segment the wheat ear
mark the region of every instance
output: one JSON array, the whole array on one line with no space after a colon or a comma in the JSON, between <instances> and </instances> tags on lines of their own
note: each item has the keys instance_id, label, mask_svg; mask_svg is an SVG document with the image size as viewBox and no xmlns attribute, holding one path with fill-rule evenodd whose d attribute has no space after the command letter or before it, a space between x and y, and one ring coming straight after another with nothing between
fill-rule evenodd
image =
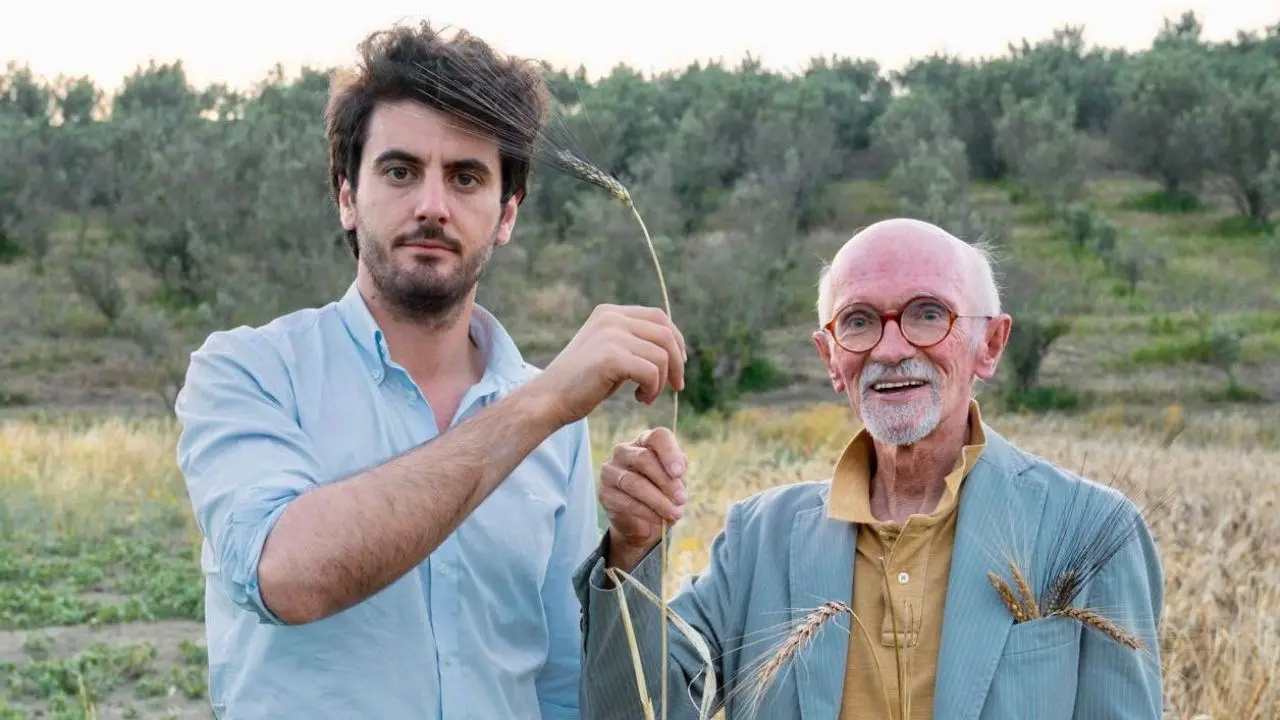
<instances>
[{"instance_id":1,"label":"wheat ear","mask_svg":"<svg viewBox=\"0 0 1280 720\"><path fill-rule=\"evenodd\" d=\"M871 636L861 620L849 605L841 601L827 601L801 619L794 629L780 644L774 653L757 672L751 688L753 698L750 704L752 708L758 708L765 692L783 666L809 642L825 624L842 614L847 614L869 644L872 644ZM886 717L892 717L890 700L882 682L882 692L886 709ZM869 653L875 665L877 676L882 677L882 669L874 652Z\"/></svg>"},{"instance_id":2,"label":"wheat ear","mask_svg":"<svg viewBox=\"0 0 1280 720\"><path fill-rule=\"evenodd\" d=\"M1089 609L1069 606L1056 611L1053 615L1071 618L1106 635L1119 644L1134 650L1143 649L1142 641L1099 613Z\"/></svg>"},{"instance_id":3,"label":"wheat ear","mask_svg":"<svg viewBox=\"0 0 1280 720\"><path fill-rule=\"evenodd\" d=\"M629 192L621 182L565 150L557 152L558 159L584 180L604 189L630 209L641 228L657 274L665 311L669 318L673 317L665 280L656 250L646 226ZM667 720L668 680L667 676L668 658L668 643L665 629L669 614L665 591L660 587L660 606L662 618L661 649L661 719ZM668 557L668 522L663 518L659 551L661 585L665 585ZM679 414L679 392L673 389L673 409L671 431L675 435Z\"/></svg>"},{"instance_id":4,"label":"wheat ear","mask_svg":"<svg viewBox=\"0 0 1280 720\"><path fill-rule=\"evenodd\" d=\"M1012 560L1009 562L1014 579L1019 591L1027 615L1032 619L1037 619L1041 617L1041 614L1028 581L1016 562Z\"/></svg>"},{"instance_id":5,"label":"wheat ear","mask_svg":"<svg viewBox=\"0 0 1280 720\"><path fill-rule=\"evenodd\" d=\"M1019 599L1015 596L1012 590L1005 581L992 571L989 571L987 576L990 582L996 590L999 596L1010 611L1017 623L1025 622L1029 619L1029 615Z\"/></svg>"},{"instance_id":6,"label":"wheat ear","mask_svg":"<svg viewBox=\"0 0 1280 720\"><path fill-rule=\"evenodd\" d=\"M1011 562L1011 567L1022 598L1017 597L1011 587L994 572L988 572L988 579L1013 616L1015 623L1020 623L1039 618L1062 617L1074 619L1104 634L1123 646L1136 650L1143 647L1141 640L1101 614L1093 610L1067 605L1051 607L1047 604L1043 613L1038 608L1024 575L1015 563ZM1067 581L1060 577L1055 586Z\"/></svg>"}]
</instances>

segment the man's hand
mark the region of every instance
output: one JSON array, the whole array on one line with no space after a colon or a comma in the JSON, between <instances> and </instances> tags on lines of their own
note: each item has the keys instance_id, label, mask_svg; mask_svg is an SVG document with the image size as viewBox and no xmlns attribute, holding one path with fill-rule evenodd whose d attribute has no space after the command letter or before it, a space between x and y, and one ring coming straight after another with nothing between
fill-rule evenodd
<instances>
[{"instance_id":1,"label":"man's hand","mask_svg":"<svg viewBox=\"0 0 1280 720\"><path fill-rule=\"evenodd\" d=\"M635 398L646 405L654 402L668 384L678 391L684 389L684 369L686 350L683 336L664 312L655 308L603 304L598 306L566 347L534 381L554 406L558 420L565 425L588 415L626 382L636 382Z\"/></svg>"},{"instance_id":2,"label":"man's hand","mask_svg":"<svg viewBox=\"0 0 1280 720\"><path fill-rule=\"evenodd\" d=\"M689 460L678 445L673 434L664 427L643 432L634 442L616 445L611 460L601 467L600 499L610 521L607 565L629 572L661 540L663 520L674 525L683 515L686 498L683 478Z\"/></svg>"}]
</instances>

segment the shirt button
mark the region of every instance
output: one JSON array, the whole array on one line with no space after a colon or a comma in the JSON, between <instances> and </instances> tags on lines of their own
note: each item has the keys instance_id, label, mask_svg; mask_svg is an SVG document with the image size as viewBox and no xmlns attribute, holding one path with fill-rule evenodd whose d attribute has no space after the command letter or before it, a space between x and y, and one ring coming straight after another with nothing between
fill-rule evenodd
<instances>
[{"instance_id":1,"label":"shirt button","mask_svg":"<svg viewBox=\"0 0 1280 720\"><path fill-rule=\"evenodd\" d=\"M380 370L375 370L372 372L372 376L374 380L380 380L382 376L382 374Z\"/></svg>"},{"instance_id":2,"label":"shirt button","mask_svg":"<svg viewBox=\"0 0 1280 720\"><path fill-rule=\"evenodd\" d=\"M898 574L898 582L902 585L906 585L909 581L910 577L908 573L904 571Z\"/></svg>"}]
</instances>

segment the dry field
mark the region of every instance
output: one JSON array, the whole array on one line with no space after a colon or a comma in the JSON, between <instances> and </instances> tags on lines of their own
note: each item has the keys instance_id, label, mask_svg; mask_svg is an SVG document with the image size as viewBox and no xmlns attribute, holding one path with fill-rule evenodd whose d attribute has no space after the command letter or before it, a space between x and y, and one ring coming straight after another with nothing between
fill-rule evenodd
<instances>
[{"instance_id":1,"label":"dry field","mask_svg":"<svg viewBox=\"0 0 1280 720\"><path fill-rule=\"evenodd\" d=\"M210 717L204 705L204 657L200 627L201 593L194 533L173 461L174 427L166 422L107 420L74 424L15 422L0 426L0 678L0 720L31 717L86 718ZM987 415L1005 435L1026 448L1105 480L1124 475L1137 494L1173 488L1173 502L1157 519L1155 530L1168 573L1163 647L1170 718L1258 719L1280 717L1280 606L1280 482L1280 419L1274 409L1252 409L1249 414L1188 414L1175 407L1152 417L1115 408L1074 419ZM729 420L682 422L681 435L692 458L691 505L674 538L670 581L700 569L728 504L767 486L824 477L852 429L845 408L814 404L796 409L746 409ZM630 438L642 425L637 416L600 415L593 426L597 463L605 458L613 442ZM669 407L659 403L654 417L664 417Z\"/></svg>"}]
</instances>

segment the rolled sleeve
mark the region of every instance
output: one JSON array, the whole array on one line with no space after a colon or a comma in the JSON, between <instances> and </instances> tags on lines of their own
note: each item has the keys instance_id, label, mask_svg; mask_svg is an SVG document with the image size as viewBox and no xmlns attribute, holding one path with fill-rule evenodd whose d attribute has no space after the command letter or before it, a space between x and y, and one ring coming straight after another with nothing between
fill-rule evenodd
<instances>
[{"instance_id":1,"label":"rolled sleeve","mask_svg":"<svg viewBox=\"0 0 1280 720\"><path fill-rule=\"evenodd\" d=\"M257 331L243 328L214 334L192 354L184 385L174 407L182 429L177 445L177 463L184 477L196 522L215 556L216 578L223 592L238 606L257 615L261 623L284 624L263 602L258 579L258 566L266 538L290 501L317 483L320 465L309 438L303 433L296 418L289 374L279 352Z\"/></svg>"}]
</instances>

